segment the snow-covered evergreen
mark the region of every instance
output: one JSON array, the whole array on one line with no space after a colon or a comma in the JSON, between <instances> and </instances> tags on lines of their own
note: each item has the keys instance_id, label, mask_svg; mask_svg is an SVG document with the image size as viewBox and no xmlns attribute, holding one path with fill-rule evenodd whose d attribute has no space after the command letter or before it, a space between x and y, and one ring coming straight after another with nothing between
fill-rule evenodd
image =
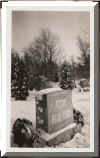
<instances>
[{"instance_id":1,"label":"snow-covered evergreen","mask_svg":"<svg viewBox=\"0 0 100 158\"><path fill-rule=\"evenodd\" d=\"M25 61L24 61L22 57L21 59L17 53L12 53L12 65L11 70L12 68L11 79L11 93L12 97L13 97L17 100L25 100L28 95L28 77L26 69Z\"/></svg>"}]
</instances>

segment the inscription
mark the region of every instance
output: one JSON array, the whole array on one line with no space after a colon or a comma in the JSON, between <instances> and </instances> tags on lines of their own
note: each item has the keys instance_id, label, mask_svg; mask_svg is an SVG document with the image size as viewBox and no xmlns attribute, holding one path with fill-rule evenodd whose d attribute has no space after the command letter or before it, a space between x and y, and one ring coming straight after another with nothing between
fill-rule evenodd
<instances>
[{"instance_id":1,"label":"inscription","mask_svg":"<svg viewBox=\"0 0 100 158\"><path fill-rule=\"evenodd\" d=\"M73 118L72 101L72 95L71 91L67 91L63 90L62 91L56 92L51 93L51 90L49 95L49 93L47 93L45 94L45 98L44 96L39 98L40 100L42 97L43 101L39 100L38 107L38 113L37 113L40 117L40 119L37 118L37 123L38 121L40 126L41 124L41 128L45 130L46 132L51 133L59 130L63 128L73 122Z\"/></svg>"},{"instance_id":2,"label":"inscription","mask_svg":"<svg viewBox=\"0 0 100 158\"><path fill-rule=\"evenodd\" d=\"M59 99L61 100L57 100L55 106L55 108L61 110L59 109L64 109L67 104L66 103L66 99Z\"/></svg>"},{"instance_id":3,"label":"inscription","mask_svg":"<svg viewBox=\"0 0 100 158\"><path fill-rule=\"evenodd\" d=\"M60 123L66 120L72 116L72 111L70 110L66 110L58 113L53 113L52 116L52 120L51 118L52 122L52 125Z\"/></svg>"}]
</instances>

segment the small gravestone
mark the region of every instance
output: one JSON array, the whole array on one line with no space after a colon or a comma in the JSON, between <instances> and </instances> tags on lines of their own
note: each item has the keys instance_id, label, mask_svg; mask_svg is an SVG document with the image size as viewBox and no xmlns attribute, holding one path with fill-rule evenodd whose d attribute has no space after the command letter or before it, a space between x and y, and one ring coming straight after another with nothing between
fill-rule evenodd
<instances>
[{"instance_id":1,"label":"small gravestone","mask_svg":"<svg viewBox=\"0 0 100 158\"><path fill-rule=\"evenodd\" d=\"M69 137L73 136L74 132L74 129L76 125L74 124L73 115L72 96L72 91L70 90L64 90L60 88L51 88L43 90L42 90L38 92L36 99L36 126L37 130L41 130L41 137L46 143L50 145L60 143L58 142L63 142L69 139Z\"/></svg>"}]
</instances>

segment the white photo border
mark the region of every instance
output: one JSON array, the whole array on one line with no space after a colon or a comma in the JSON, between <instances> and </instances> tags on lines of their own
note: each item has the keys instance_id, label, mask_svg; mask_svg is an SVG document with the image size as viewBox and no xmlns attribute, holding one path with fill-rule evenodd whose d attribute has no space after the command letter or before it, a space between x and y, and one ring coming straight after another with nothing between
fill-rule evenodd
<instances>
[{"instance_id":1,"label":"white photo border","mask_svg":"<svg viewBox=\"0 0 100 158\"><path fill-rule=\"evenodd\" d=\"M94 102L94 9L97 4L97 2L72 2L58 1L60 2L54 1L56 2L45 1L21 2L15 2L11 2L3 3L2 8L2 117L4 121L2 128L4 133L2 153L9 152L33 152L33 148L16 148L10 147L10 126L11 110L11 106L10 108L11 103L10 99L11 89L11 43L11 25L12 21L11 19L12 15L12 11L39 11L80 11L89 12L90 14L90 53L91 51L90 60L90 88L90 105L94 105L91 109L90 116L90 148L58 148L60 149L54 148L34 148L34 152L64 152L68 153L69 152L74 153L81 152L85 153L90 152L94 153L94 107L95 109Z\"/></svg>"}]
</instances>

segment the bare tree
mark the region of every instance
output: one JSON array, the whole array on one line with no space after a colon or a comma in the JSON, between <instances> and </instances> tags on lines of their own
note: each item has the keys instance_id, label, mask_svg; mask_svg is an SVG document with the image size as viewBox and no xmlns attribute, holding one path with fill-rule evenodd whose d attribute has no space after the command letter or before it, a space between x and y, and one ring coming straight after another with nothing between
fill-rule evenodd
<instances>
[{"instance_id":1,"label":"bare tree","mask_svg":"<svg viewBox=\"0 0 100 158\"><path fill-rule=\"evenodd\" d=\"M58 39L57 35L53 34L49 29L42 29L39 35L32 43L29 48L29 51L32 55L33 63L37 64L38 65L39 65L40 70L40 74L41 74L47 77L48 75L48 73L53 73L56 68L57 64L56 63L57 59L57 55L59 51Z\"/></svg>"},{"instance_id":2,"label":"bare tree","mask_svg":"<svg viewBox=\"0 0 100 158\"><path fill-rule=\"evenodd\" d=\"M77 59L79 59L79 69L78 67L79 70L77 71L81 72L82 76L86 78L89 78L90 74L90 45L88 41L84 40L80 37L78 37L78 45L81 52L81 56Z\"/></svg>"},{"instance_id":3,"label":"bare tree","mask_svg":"<svg viewBox=\"0 0 100 158\"><path fill-rule=\"evenodd\" d=\"M81 52L81 57L79 58L82 64L86 64L85 63L87 59L90 55L90 46L89 42L84 40L79 36L78 39L78 45Z\"/></svg>"}]
</instances>

